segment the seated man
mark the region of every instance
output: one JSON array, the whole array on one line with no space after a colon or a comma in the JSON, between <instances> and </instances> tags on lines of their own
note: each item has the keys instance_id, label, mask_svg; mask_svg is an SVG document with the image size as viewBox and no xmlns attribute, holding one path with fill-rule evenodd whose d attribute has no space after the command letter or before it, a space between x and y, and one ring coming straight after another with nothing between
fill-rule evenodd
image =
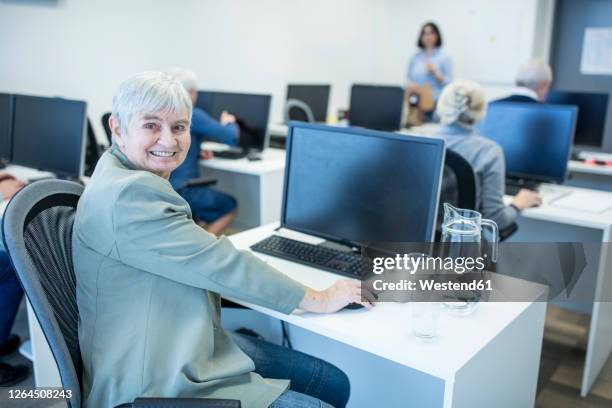
<instances>
[{"instance_id":1,"label":"seated man","mask_svg":"<svg viewBox=\"0 0 612 408\"><path fill-rule=\"evenodd\" d=\"M8 254L4 251L4 247L0 243L0 357L8 355L15 351L20 346L20 341L19 337L10 333L23 293L22 289L9 260ZM14 366L0 362L0 387L8 387L19 383L27 378L29 371L27 367L22 365ZM8 174L2 174L0 177L0 201L8 200L25 184Z\"/></svg>"},{"instance_id":2,"label":"seated man","mask_svg":"<svg viewBox=\"0 0 612 408\"><path fill-rule=\"evenodd\" d=\"M496 100L495 102L514 102L533 103L544 102L550 88L553 79L551 67L545 61L538 59L534 59L527 62L522 65L516 78L516 88L512 91L510 95L504 98Z\"/></svg>"},{"instance_id":3,"label":"seated man","mask_svg":"<svg viewBox=\"0 0 612 408\"><path fill-rule=\"evenodd\" d=\"M201 150L200 146L203 141L214 141L233 146L238 145L239 135L239 130L234 116L224 111L218 121L211 117L204 111L195 105L198 97L197 86L197 77L192 71L179 69L175 69L170 73L179 80L190 96L193 104L191 131L192 142L184 162L171 175L170 182L175 190L189 203L194 217L201 226L214 235L219 235L235 217L237 204L234 198L226 194L208 187L185 187L186 182L199 176L198 162L200 158L207 159L212 157L212 152Z\"/></svg>"}]
</instances>

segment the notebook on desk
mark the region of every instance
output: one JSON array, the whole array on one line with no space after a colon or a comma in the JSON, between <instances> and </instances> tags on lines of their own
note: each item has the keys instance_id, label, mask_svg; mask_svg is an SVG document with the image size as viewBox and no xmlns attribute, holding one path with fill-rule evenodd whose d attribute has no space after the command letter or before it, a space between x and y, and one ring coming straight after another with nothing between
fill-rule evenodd
<instances>
[{"instance_id":1,"label":"notebook on desk","mask_svg":"<svg viewBox=\"0 0 612 408\"><path fill-rule=\"evenodd\" d=\"M592 191L582 191L578 190L552 201L550 205L554 207L591 213L596 214L600 214L612 208L612 194Z\"/></svg>"}]
</instances>

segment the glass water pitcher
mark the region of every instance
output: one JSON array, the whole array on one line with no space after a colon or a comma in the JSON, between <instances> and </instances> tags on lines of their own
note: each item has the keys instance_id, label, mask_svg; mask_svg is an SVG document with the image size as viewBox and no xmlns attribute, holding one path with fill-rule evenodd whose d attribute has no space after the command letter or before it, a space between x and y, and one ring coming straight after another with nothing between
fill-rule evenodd
<instances>
[{"instance_id":1,"label":"glass water pitcher","mask_svg":"<svg viewBox=\"0 0 612 408\"><path fill-rule=\"evenodd\" d=\"M479 212L471 210L457 208L444 202L444 219L442 227L442 244L445 257L458 258L462 257L481 258L496 262L498 249L498 226L493 220L483 219ZM476 291L458 291L454 293L454 299L449 299L443 305L456 314L470 314L480 299L480 294ZM490 253L484 251L483 239L490 244L491 249ZM461 282L461 276L456 276L457 280Z\"/></svg>"}]
</instances>

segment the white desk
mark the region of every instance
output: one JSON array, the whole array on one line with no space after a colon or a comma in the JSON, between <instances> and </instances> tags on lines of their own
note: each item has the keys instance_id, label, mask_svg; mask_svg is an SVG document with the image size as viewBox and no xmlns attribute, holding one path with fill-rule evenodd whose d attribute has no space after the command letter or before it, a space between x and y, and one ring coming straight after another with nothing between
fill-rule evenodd
<instances>
[{"instance_id":1,"label":"white desk","mask_svg":"<svg viewBox=\"0 0 612 408\"><path fill-rule=\"evenodd\" d=\"M598 213L558 207L554 201L546 202L540 207L524 210L518 220L519 230L509 240L516 242L580 242L591 243L591 251L586 253L588 265L575 290L591 295L591 299L605 299L612 296L612 252L606 243L610 243L612 231L612 208ZM576 309L591 314L591 319L581 391L581 395L586 396L606 361L612 350L612 302L589 302ZM584 194L584 201L607 199L612 201L612 193L565 186L545 186L556 191L565 192L574 192ZM602 248L593 252L593 247Z\"/></svg>"},{"instance_id":2,"label":"white desk","mask_svg":"<svg viewBox=\"0 0 612 408\"><path fill-rule=\"evenodd\" d=\"M286 137L288 131L288 127L286 124L280 123L274 123L268 125L268 133L270 136L285 137Z\"/></svg>"},{"instance_id":3,"label":"white desk","mask_svg":"<svg viewBox=\"0 0 612 408\"><path fill-rule=\"evenodd\" d=\"M47 177L54 177L54 174L49 172L44 172L30 168L21 166L13 165L9 165L3 169L0 169L0 173L9 173L13 175L20 180L27 181L31 179L35 179Z\"/></svg>"},{"instance_id":4,"label":"white desk","mask_svg":"<svg viewBox=\"0 0 612 408\"><path fill-rule=\"evenodd\" d=\"M605 176L612 177L612 166L589 164L582 161L574 160L570 160L568 164L568 168L570 172L600 175Z\"/></svg>"},{"instance_id":5,"label":"white desk","mask_svg":"<svg viewBox=\"0 0 612 408\"><path fill-rule=\"evenodd\" d=\"M280 219L280 210L282 203L282 177L284 165L283 152L271 148L275 156L264 158L264 162L231 161L227 160L212 161L206 165L219 170L218 176L223 190L238 197L242 203L251 203L243 211L250 216L240 220L242 226L257 226ZM561 208L545 203L542 207L525 210L518 221L519 231L511 239L518 242L582 242L601 243L610 241L612 222L612 209L602 214ZM579 310L592 316L581 394L586 395L597 377L612 350L612 303L597 302ZM590 263L588 270L592 279L588 279L581 290L593 292L592 299L601 299L600 293L612 293L612 255L602 251L588 254ZM611 193L566 186L551 186L555 191L569 192L580 192L597 197ZM436 125L431 125L404 131L411 133L432 134ZM274 176L257 175L255 170L249 171L249 167L268 169ZM264 218L261 214L266 209L270 209ZM271 160L267 165L266 160ZM260 181L260 177L266 181Z\"/></svg>"},{"instance_id":6,"label":"white desk","mask_svg":"<svg viewBox=\"0 0 612 408\"><path fill-rule=\"evenodd\" d=\"M262 160L256 161L250 161L246 158L236 160L216 158L201 161L201 172L203 176L216 179L217 183L213 188L231 195L238 200L238 212L233 224L236 228L247 229L280 220L285 163L285 150L269 148L262 153Z\"/></svg>"},{"instance_id":7,"label":"white desk","mask_svg":"<svg viewBox=\"0 0 612 408\"><path fill-rule=\"evenodd\" d=\"M347 372L352 384L350 407L399 406L434 407L530 407L534 405L546 306L546 302L481 303L471 316L459 317L442 312L439 325L439 337L431 343L421 341L412 334L410 320L410 304L381 303L371 310L355 310L326 315L305 313L285 315L232 298L236 302L304 329L306 333L291 330L292 341L296 348L332 362ZM324 289L341 277L337 275L265 255L256 254L287 275L313 288ZM271 224L229 237L237 247L243 249L271 234L276 224ZM539 287L540 295L546 291Z\"/></svg>"},{"instance_id":8,"label":"white desk","mask_svg":"<svg viewBox=\"0 0 612 408\"><path fill-rule=\"evenodd\" d=\"M568 164L568 170L569 174L565 184L581 187L585 187L608 191L612 191L612 167L603 165L590 164L580 161L570 160Z\"/></svg>"}]
</instances>

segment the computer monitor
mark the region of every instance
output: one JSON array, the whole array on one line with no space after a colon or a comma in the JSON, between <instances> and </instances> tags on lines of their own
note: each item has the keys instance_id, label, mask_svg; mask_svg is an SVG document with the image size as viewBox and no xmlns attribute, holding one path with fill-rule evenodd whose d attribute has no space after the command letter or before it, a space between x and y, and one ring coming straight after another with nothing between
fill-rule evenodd
<instances>
[{"instance_id":1,"label":"computer monitor","mask_svg":"<svg viewBox=\"0 0 612 408\"><path fill-rule=\"evenodd\" d=\"M578 107L578 114L575 137L574 138L574 145L579 146L601 148L603 143L603 139L608 107L609 94L599 93L576 92L550 91L545 102L553 104L573 105Z\"/></svg>"},{"instance_id":2,"label":"computer monitor","mask_svg":"<svg viewBox=\"0 0 612 408\"><path fill-rule=\"evenodd\" d=\"M288 133L285 176L281 222L283 227L350 245L375 247L379 244L394 242L429 242L433 241L445 147L443 139L404 135L351 128L343 128L294 122L290 122Z\"/></svg>"},{"instance_id":3,"label":"computer monitor","mask_svg":"<svg viewBox=\"0 0 612 408\"><path fill-rule=\"evenodd\" d=\"M361 85L356 84L352 86L351 90L349 114L349 122L351 126L355 126L378 130L393 131L400 129L402 115L404 95L404 91L401 87L387 86Z\"/></svg>"},{"instance_id":4,"label":"computer monitor","mask_svg":"<svg viewBox=\"0 0 612 408\"><path fill-rule=\"evenodd\" d=\"M506 177L538 181L561 182L565 179L569 157L576 125L577 110L576 106L538 104L530 103L514 103L496 102L489 105L485 120L476 128L480 134L493 140L500 144L506 158Z\"/></svg>"},{"instance_id":5,"label":"computer monitor","mask_svg":"<svg viewBox=\"0 0 612 408\"><path fill-rule=\"evenodd\" d=\"M12 163L54 173L59 177L71 177L76 178L82 176L85 145L86 117L86 103L82 101L32 96L15 95L14 114L14 123Z\"/></svg>"},{"instance_id":6,"label":"computer monitor","mask_svg":"<svg viewBox=\"0 0 612 408\"><path fill-rule=\"evenodd\" d=\"M316 122L326 122L327 118L328 105L331 86L329 85L305 85L289 84L287 88L287 100L292 99L298 100L303 102L310 107Z\"/></svg>"},{"instance_id":7,"label":"computer monitor","mask_svg":"<svg viewBox=\"0 0 612 408\"><path fill-rule=\"evenodd\" d=\"M239 146L246 150L255 150L260 151L265 148L267 131L271 100L271 95L234 93L209 91L199 91L196 106L206 111L209 115L218 120L223 111L227 111L236 116L238 124L240 128L240 139Z\"/></svg>"},{"instance_id":8,"label":"computer monitor","mask_svg":"<svg viewBox=\"0 0 612 408\"><path fill-rule=\"evenodd\" d=\"M13 118L13 95L0 93L0 162L5 162L11 160L12 124Z\"/></svg>"}]
</instances>

